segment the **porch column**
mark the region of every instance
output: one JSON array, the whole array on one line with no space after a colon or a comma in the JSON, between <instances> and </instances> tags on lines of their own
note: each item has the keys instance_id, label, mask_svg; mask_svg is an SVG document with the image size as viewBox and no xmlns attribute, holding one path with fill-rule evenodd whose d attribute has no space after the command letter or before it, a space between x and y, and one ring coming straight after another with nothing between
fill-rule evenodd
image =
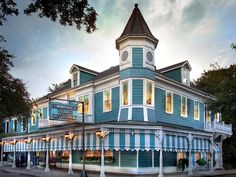
<instances>
[{"instance_id":1,"label":"porch column","mask_svg":"<svg viewBox=\"0 0 236 177\"><path fill-rule=\"evenodd\" d=\"M165 135L163 131L164 130L160 130L157 135L156 133L155 135L159 140L160 151L159 164L159 173L158 177L164 177L163 172L163 151L162 153L163 150L162 145L163 139Z\"/></svg>"},{"instance_id":2,"label":"porch column","mask_svg":"<svg viewBox=\"0 0 236 177\"><path fill-rule=\"evenodd\" d=\"M49 164L49 143L47 140L46 142L47 149L46 154L46 163L45 172L49 172L50 171Z\"/></svg>"},{"instance_id":3,"label":"porch column","mask_svg":"<svg viewBox=\"0 0 236 177\"><path fill-rule=\"evenodd\" d=\"M16 168L16 144L14 144L14 148L13 157L13 161L12 168Z\"/></svg>"},{"instance_id":4,"label":"porch column","mask_svg":"<svg viewBox=\"0 0 236 177\"><path fill-rule=\"evenodd\" d=\"M72 165L72 139L69 139L69 164L68 175L72 175L73 174Z\"/></svg>"},{"instance_id":5,"label":"porch column","mask_svg":"<svg viewBox=\"0 0 236 177\"><path fill-rule=\"evenodd\" d=\"M28 145L28 149L27 160L27 168L25 169L30 170L31 170L30 160L31 162L30 157L31 157L30 154L30 142L28 142L27 145Z\"/></svg>"},{"instance_id":6,"label":"porch column","mask_svg":"<svg viewBox=\"0 0 236 177\"><path fill-rule=\"evenodd\" d=\"M187 176L193 176L192 165L192 151L191 153L192 149L192 140L193 138L191 132L189 135L188 133L187 140L188 138L189 150L189 167Z\"/></svg>"},{"instance_id":7,"label":"porch column","mask_svg":"<svg viewBox=\"0 0 236 177\"><path fill-rule=\"evenodd\" d=\"M211 139L211 144L210 148L211 154L211 174L214 174L214 170L213 157L214 156L213 153L213 145L214 141L212 136Z\"/></svg>"},{"instance_id":8,"label":"porch column","mask_svg":"<svg viewBox=\"0 0 236 177\"><path fill-rule=\"evenodd\" d=\"M223 139L221 136L220 147L220 168L223 169L223 154L222 143Z\"/></svg>"},{"instance_id":9,"label":"porch column","mask_svg":"<svg viewBox=\"0 0 236 177\"><path fill-rule=\"evenodd\" d=\"M4 142L1 142L1 161L0 166L4 166L3 163L3 154L4 146Z\"/></svg>"}]
</instances>

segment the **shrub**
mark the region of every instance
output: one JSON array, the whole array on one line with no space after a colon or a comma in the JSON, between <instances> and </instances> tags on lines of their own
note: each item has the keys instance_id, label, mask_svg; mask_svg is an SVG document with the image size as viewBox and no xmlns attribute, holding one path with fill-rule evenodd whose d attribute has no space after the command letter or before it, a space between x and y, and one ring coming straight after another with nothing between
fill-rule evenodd
<instances>
[{"instance_id":1,"label":"shrub","mask_svg":"<svg viewBox=\"0 0 236 177\"><path fill-rule=\"evenodd\" d=\"M207 162L203 159L200 159L195 162L200 166L204 166L206 163Z\"/></svg>"}]
</instances>

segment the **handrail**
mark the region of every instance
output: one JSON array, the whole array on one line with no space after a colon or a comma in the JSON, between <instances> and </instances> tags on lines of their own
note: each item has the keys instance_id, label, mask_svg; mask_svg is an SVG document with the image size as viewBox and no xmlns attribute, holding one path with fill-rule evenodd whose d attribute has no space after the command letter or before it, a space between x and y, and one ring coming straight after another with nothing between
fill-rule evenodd
<instances>
[{"instance_id":1,"label":"handrail","mask_svg":"<svg viewBox=\"0 0 236 177\"><path fill-rule=\"evenodd\" d=\"M205 121L204 128L206 131L214 131L216 132L219 131L228 133L232 133L232 124L226 124L223 122L217 122L215 119L214 121L206 122Z\"/></svg>"}]
</instances>

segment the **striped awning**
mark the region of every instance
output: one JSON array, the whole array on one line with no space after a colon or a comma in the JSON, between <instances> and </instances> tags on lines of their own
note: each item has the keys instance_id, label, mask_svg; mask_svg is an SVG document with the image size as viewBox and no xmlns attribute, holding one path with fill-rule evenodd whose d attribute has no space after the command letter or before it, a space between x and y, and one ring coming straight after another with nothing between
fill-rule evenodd
<instances>
[{"instance_id":1,"label":"striped awning","mask_svg":"<svg viewBox=\"0 0 236 177\"><path fill-rule=\"evenodd\" d=\"M155 132L140 130L131 131L126 129L120 129L120 131L110 131L104 141L104 150L127 150L136 151L140 150L143 151L156 150L156 151L160 150L160 145L158 137L156 137ZM189 146L188 141L186 136L177 135L169 134L165 134L164 138L162 142L162 147L164 151L172 151L179 152L183 151L185 152L189 151ZM62 135L52 135L49 145L49 151L60 151L69 150L70 146L69 144L69 140ZM97 150L101 148L101 141L96 135L96 131L88 131L85 135L85 149L90 150ZM197 152L206 152L210 151L210 143L209 139L199 138L194 137L192 141L192 145L191 150ZM22 140L18 140L15 146L7 142L4 145L4 152L13 152L15 147L17 152L27 151L28 147L26 143ZM30 151L46 151L47 147L45 143L40 136L39 138L34 137L32 142L30 146ZM82 132L75 132L75 135L72 141L71 146L73 150L82 150Z\"/></svg>"},{"instance_id":2,"label":"striped awning","mask_svg":"<svg viewBox=\"0 0 236 177\"><path fill-rule=\"evenodd\" d=\"M192 143L192 150L196 152L203 152L201 151L205 152L209 152L210 150L210 144L211 144L209 139L195 138L193 138Z\"/></svg>"}]
</instances>

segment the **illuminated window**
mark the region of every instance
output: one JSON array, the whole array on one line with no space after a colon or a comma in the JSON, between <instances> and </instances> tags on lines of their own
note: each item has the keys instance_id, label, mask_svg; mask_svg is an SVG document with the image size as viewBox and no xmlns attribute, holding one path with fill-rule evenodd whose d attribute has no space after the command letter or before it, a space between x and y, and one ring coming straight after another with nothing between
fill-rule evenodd
<instances>
[{"instance_id":1,"label":"illuminated window","mask_svg":"<svg viewBox=\"0 0 236 177\"><path fill-rule=\"evenodd\" d=\"M211 121L211 117L210 114L211 116L211 111L207 110L206 111L206 122L210 122Z\"/></svg>"},{"instance_id":2,"label":"illuminated window","mask_svg":"<svg viewBox=\"0 0 236 177\"><path fill-rule=\"evenodd\" d=\"M84 102L84 112L85 114L89 114L90 112L90 108L89 95L87 95L79 97L79 101L82 102ZM79 107L79 112L82 113L82 104L79 104L78 109Z\"/></svg>"},{"instance_id":3,"label":"illuminated window","mask_svg":"<svg viewBox=\"0 0 236 177\"><path fill-rule=\"evenodd\" d=\"M36 112L34 110L31 115L31 123L33 127L36 123Z\"/></svg>"},{"instance_id":4,"label":"illuminated window","mask_svg":"<svg viewBox=\"0 0 236 177\"><path fill-rule=\"evenodd\" d=\"M195 101L194 102L194 118L195 120L199 120L199 102Z\"/></svg>"},{"instance_id":5,"label":"illuminated window","mask_svg":"<svg viewBox=\"0 0 236 177\"><path fill-rule=\"evenodd\" d=\"M215 118L216 122L220 122L220 113L215 113Z\"/></svg>"},{"instance_id":6,"label":"illuminated window","mask_svg":"<svg viewBox=\"0 0 236 177\"><path fill-rule=\"evenodd\" d=\"M104 108L104 112L106 112L111 111L112 107L111 96L111 89L107 89L109 90L105 90L103 93L103 99L104 103L103 104Z\"/></svg>"},{"instance_id":7,"label":"illuminated window","mask_svg":"<svg viewBox=\"0 0 236 177\"><path fill-rule=\"evenodd\" d=\"M78 84L78 73L77 72L73 74L73 86L77 86Z\"/></svg>"},{"instance_id":8,"label":"illuminated window","mask_svg":"<svg viewBox=\"0 0 236 177\"><path fill-rule=\"evenodd\" d=\"M196 152L195 155L195 161L197 161L197 160L201 159L201 153L200 152Z\"/></svg>"},{"instance_id":9,"label":"illuminated window","mask_svg":"<svg viewBox=\"0 0 236 177\"><path fill-rule=\"evenodd\" d=\"M166 91L166 112L169 113L173 113L173 93L168 91Z\"/></svg>"},{"instance_id":10,"label":"illuminated window","mask_svg":"<svg viewBox=\"0 0 236 177\"><path fill-rule=\"evenodd\" d=\"M185 97L181 97L181 116L186 117L187 117L187 98Z\"/></svg>"},{"instance_id":11,"label":"illuminated window","mask_svg":"<svg viewBox=\"0 0 236 177\"><path fill-rule=\"evenodd\" d=\"M154 86L153 82L147 81L145 85L145 92L146 92L144 97L145 99L145 104L150 105L154 105Z\"/></svg>"},{"instance_id":12,"label":"illuminated window","mask_svg":"<svg viewBox=\"0 0 236 177\"><path fill-rule=\"evenodd\" d=\"M181 159L185 159L186 158L186 154L183 152L177 152L177 161L179 161Z\"/></svg>"},{"instance_id":13,"label":"illuminated window","mask_svg":"<svg viewBox=\"0 0 236 177\"><path fill-rule=\"evenodd\" d=\"M123 83L122 81L122 100L121 98L122 102L122 105L128 105L128 95L129 97L128 93L129 95L128 90L128 84L129 86L128 81L124 81Z\"/></svg>"}]
</instances>

